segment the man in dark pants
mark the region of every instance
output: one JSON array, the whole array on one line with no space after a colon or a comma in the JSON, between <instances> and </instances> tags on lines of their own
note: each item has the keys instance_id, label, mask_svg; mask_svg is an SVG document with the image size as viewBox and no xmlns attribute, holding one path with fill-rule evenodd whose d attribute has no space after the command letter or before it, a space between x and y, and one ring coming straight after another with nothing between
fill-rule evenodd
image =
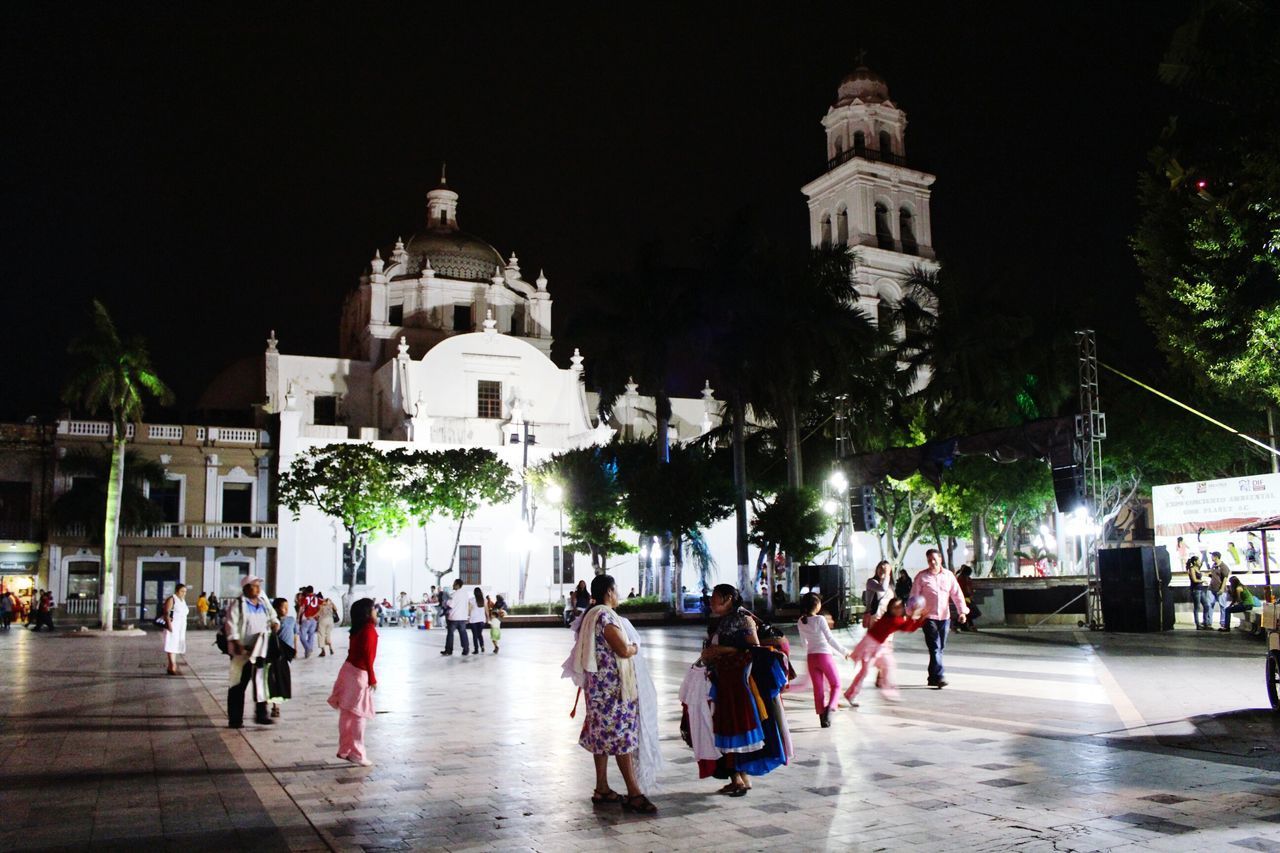
<instances>
[{"instance_id":1,"label":"man in dark pants","mask_svg":"<svg viewBox=\"0 0 1280 853\"><path fill-rule=\"evenodd\" d=\"M917 575L911 589L911 597L918 596L923 598L924 613L926 620L922 627L929 656L927 685L939 689L946 686L943 658L950 621L950 605L954 604L957 614L957 621L963 624L969 611L955 575L943 567L940 554L936 549L929 549L926 553L928 567Z\"/></svg>"},{"instance_id":2,"label":"man in dark pants","mask_svg":"<svg viewBox=\"0 0 1280 853\"><path fill-rule=\"evenodd\" d=\"M241 579L242 596L226 604L225 632L230 660L229 688L227 693L228 723L229 728L241 728L243 724L245 695L260 670L254 652L261 636L279 627L278 617L269 599L262 595L262 577L248 576ZM268 715L265 684L254 684L255 722L262 725L268 725L274 722Z\"/></svg>"},{"instance_id":3,"label":"man in dark pants","mask_svg":"<svg viewBox=\"0 0 1280 853\"><path fill-rule=\"evenodd\" d=\"M453 582L453 592L449 599L449 608L446 624L446 643L441 655L451 655L453 651L453 634L456 629L460 638L461 652L463 656L469 655L469 643L467 629L467 600L460 592L464 584L460 578Z\"/></svg>"}]
</instances>

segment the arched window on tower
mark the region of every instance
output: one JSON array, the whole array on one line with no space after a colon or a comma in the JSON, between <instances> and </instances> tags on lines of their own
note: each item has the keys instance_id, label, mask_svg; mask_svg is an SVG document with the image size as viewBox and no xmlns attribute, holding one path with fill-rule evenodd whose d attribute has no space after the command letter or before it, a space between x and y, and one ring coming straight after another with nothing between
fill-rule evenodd
<instances>
[{"instance_id":1,"label":"arched window on tower","mask_svg":"<svg viewBox=\"0 0 1280 853\"><path fill-rule=\"evenodd\" d=\"M839 160L844 151L844 143L842 137L838 136L834 138L833 147L833 158Z\"/></svg>"},{"instance_id":2,"label":"arched window on tower","mask_svg":"<svg viewBox=\"0 0 1280 853\"><path fill-rule=\"evenodd\" d=\"M876 322L879 329L892 329L894 326L894 306L885 294L880 294L878 300Z\"/></svg>"},{"instance_id":3,"label":"arched window on tower","mask_svg":"<svg viewBox=\"0 0 1280 853\"><path fill-rule=\"evenodd\" d=\"M831 226L832 224L830 214L824 214L821 220L820 231L820 246L827 247L831 246L832 235Z\"/></svg>"},{"instance_id":4,"label":"arched window on tower","mask_svg":"<svg viewBox=\"0 0 1280 853\"><path fill-rule=\"evenodd\" d=\"M879 132L879 150L881 159L887 161L893 159L892 142L891 134L887 131L883 130Z\"/></svg>"},{"instance_id":5,"label":"arched window on tower","mask_svg":"<svg viewBox=\"0 0 1280 853\"><path fill-rule=\"evenodd\" d=\"M882 203L875 203L875 223L877 243L879 248L892 250L896 247L889 218L889 212L887 206Z\"/></svg>"},{"instance_id":6,"label":"arched window on tower","mask_svg":"<svg viewBox=\"0 0 1280 853\"><path fill-rule=\"evenodd\" d=\"M914 234L913 219L912 214L907 208L903 207L899 213L899 232L901 241L902 251L909 254L918 254L918 245Z\"/></svg>"},{"instance_id":7,"label":"arched window on tower","mask_svg":"<svg viewBox=\"0 0 1280 853\"><path fill-rule=\"evenodd\" d=\"M853 147L854 155L860 157L865 157L866 149L866 137L864 132L860 130L854 133L853 138Z\"/></svg>"},{"instance_id":8,"label":"arched window on tower","mask_svg":"<svg viewBox=\"0 0 1280 853\"><path fill-rule=\"evenodd\" d=\"M849 240L848 219L848 214L846 209L842 207L837 211L836 218L836 245L840 247L844 247L848 245Z\"/></svg>"}]
</instances>

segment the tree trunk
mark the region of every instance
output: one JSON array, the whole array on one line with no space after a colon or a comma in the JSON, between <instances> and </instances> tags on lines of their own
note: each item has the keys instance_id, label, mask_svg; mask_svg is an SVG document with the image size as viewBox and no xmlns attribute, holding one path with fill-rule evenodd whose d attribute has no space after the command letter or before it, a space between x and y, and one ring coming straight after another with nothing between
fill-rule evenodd
<instances>
[{"instance_id":1,"label":"tree trunk","mask_svg":"<svg viewBox=\"0 0 1280 853\"><path fill-rule=\"evenodd\" d=\"M950 564L946 562L946 555L938 528L936 513L931 512L929 518L931 530L936 547L944 561L944 568L950 569L954 568Z\"/></svg>"},{"instance_id":2,"label":"tree trunk","mask_svg":"<svg viewBox=\"0 0 1280 853\"><path fill-rule=\"evenodd\" d=\"M803 475L798 418L798 413L795 404L787 405L785 430L787 475L789 488L798 489L803 486Z\"/></svg>"},{"instance_id":3,"label":"tree trunk","mask_svg":"<svg viewBox=\"0 0 1280 853\"><path fill-rule=\"evenodd\" d=\"M745 406L739 394L735 393L732 397L731 407L732 425L732 444L735 496L734 497L737 566L739 590L749 607L753 600L754 592L749 572L746 468L745 457Z\"/></svg>"},{"instance_id":4,"label":"tree trunk","mask_svg":"<svg viewBox=\"0 0 1280 853\"><path fill-rule=\"evenodd\" d=\"M683 538L677 535L673 537L671 558L673 566L672 577L672 597L675 613L683 613L683 586L682 582L683 572Z\"/></svg>"},{"instance_id":5,"label":"tree trunk","mask_svg":"<svg viewBox=\"0 0 1280 853\"><path fill-rule=\"evenodd\" d=\"M126 436L125 424L117 424L112 444L112 471L107 492L102 569L100 584L100 612L102 629L107 631L114 630L115 573L119 558L118 547L121 501L123 489Z\"/></svg>"},{"instance_id":6,"label":"tree trunk","mask_svg":"<svg viewBox=\"0 0 1280 853\"><path fill-rule=\"evenodd\" d=\"M452 548L449 566L444 575L452 573L455 567L456 558L458 553L461 534L466 515L465 514L458 519L457 529L455 536L455 540Z\"/></svg>"},{"instance_id":7,"label":"tree trunk","mask_svg":"<svg viewBox=\"0 0 1280 853\"><path fill-rule=\"evenodd\" d=\"M349 579L347 587L347 598L353 597L356 578L356 568L359 564L359 556L357 548L358 536L354 529L348 529L348 545L344 568L344 573Z\"/></svg>"}]
</instances>

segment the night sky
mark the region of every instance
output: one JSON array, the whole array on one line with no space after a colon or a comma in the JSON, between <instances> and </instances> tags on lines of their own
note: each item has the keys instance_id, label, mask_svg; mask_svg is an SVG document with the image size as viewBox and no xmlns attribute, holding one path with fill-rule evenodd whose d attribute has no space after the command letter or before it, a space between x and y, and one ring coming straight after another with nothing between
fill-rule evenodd
<instances>
[{"instance_id":1,"label":"night sky","mask_svg":"<svg viewBox=\"0 0 1280 853\"><path fill-rule=\"evenodd\" d=\"M671 244L721 230L745 207L781 241L808 241L802 185L825 168L821 118L862 47L908 116L907 153L910 163L938 175L933 198L935 248L943 264L977 286L987 278L1024 283L1028 300L1056 293L1102 329L1102 350L1123 348L1125 363L1158 363L1132 301L1140 280L1126 243L1136 218L1136 176L1173 106L1154 74L1169 37L1191 4L1165 2L1105 4L831 4L776 8L697 4L574 11L529 3L522 12L470 3L464 13L423 3L377 14L294 5L251 7L27 4L6 12L0 40L5 130L0 150L5 351L0 415L55 414L68 340L83 328L90 298L101 297L125 330L146 335L160 370L188 408L223 365L260 350L273 327L285 352L336 355L339 307L374 250L418 229L442 160L460 197L459 223L508 255L514 249L529 280L546 267L560 332L587 284L632 265L641 246L656 239ZM563 364L574 342L559 339L555 355Z\"/></svg>"}]
</instances>

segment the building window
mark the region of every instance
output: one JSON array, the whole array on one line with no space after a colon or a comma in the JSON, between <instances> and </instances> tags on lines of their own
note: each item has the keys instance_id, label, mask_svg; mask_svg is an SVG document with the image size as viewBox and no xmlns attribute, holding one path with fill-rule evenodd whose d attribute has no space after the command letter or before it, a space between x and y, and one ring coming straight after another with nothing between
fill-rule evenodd
<instances>
[{"instance_id":1,"label":"building window","mask_svg":"<svg viewBox=\"0 0 1280 853\"><path fill-rule=\"evenodd\" d=\"M903 252L914 254L918 254L918 247L914 233L912 213L905 207L900 209L899 218L899 230Z\"/></svg>"},{"instance_id":2,"label":"building window","mask_svg":"<svg viewBox=\"0 0 1280 853\"><path fill-rule=\"evenodd\" d=\"M25 540L32 538L31 519L32 483L28 481L0 481L0 539Z\"/></svg>"},{"instance_id":3,"label":"building window","mask_svg":"<svg viewBox=\"0 0 1280 853\"><path fill-rule=\"evenodd\" d=\"M97 600L99 593L99 583L100 565L98 561L74 560L67 563L67 599L80 599Z\"/></svg>"},{"instance_id":4,"label":"building window","mask_svg":"<svg viewBox=\"0 0 1280 853\"><path fill-rule=\"evenodd\" d=\"M313 398L313 423L319 425L335 425L337 421L337 397L332 395L318 395Z\"/></svg>"},{"instance_id":5,"label":"building window","mask_svg":"<svg viewBox=\"0 0 1280 853\"><path fill-rule=\"evenodd\" d=\"M513 307L510 330L510 334L514 336L523 336L526 334L525 321L525 307L522 305L517 305Z\"/></svg>"},{"instance_id":6,"label":"building window","mask_svg":"<svg viewBox=\"0 0 1280 853\"><path fill-rule=\"evenodd\" d=\"M502 419L502 382L487 380L479 380L477 387L477 417L488 419Z\"/></svg>"},{"instance_id":7,"label":"building window","mask_svg":"<svg viewBox=\"0 0 1280 853\"><path fill-rule=\"evenodd\" d=\"M882 159L887 160L891 159L893 154L891 135L886 131L881 130L879 134L879 149Z\"/></svg>"},{"instance_id":8,"label":"building window","mask_svg":"<svg viewBox=\"0 0 1280 853\"><path fill-rule=\"evenodd\" d=\"M552 584L575 584L574 557L574 552L570 550L565 551L562 558L560 545L554 545L552 557L553 569Z\"/></svg>"},{"instance_id":9,"label":"building window","mask_svg":"<svg viewBox=\"0 0 1280 853\"><path fill-rule=\"evenodd\" d=\"M886 297L881 295L878 302L877 309L877 326L882 329L892 329L894 326L894 318L893 320L894 307Z\"/></svg>"},{"instance_id":10,"label":"building window","mask_svg":"<svg viewBox=\"0 0 1280 853\"><path fill-rule=\"evenodd\" d=\"M456 331L465 331L469 332L473 329L472 306L468 305L455 305L453 311L453 329Z\"/></svg>"},{"instance_id":11,"label":"building window","mask_svg":"<svg viewBox=\"0 0 1280 853\"><path fill-rule=\"evenodd\" d=\"M164 523L181 523L182 478L176 477L167 477L162 485L150 484L148 498L160 509Z\"/></svg>"},{"instance_id":12,"label":"building window","mask_svg":"<svg viewBox=\"0 0 1280 853\"><path fill-rule=\"evenodd\" d=\"M463 545L459 547L458 563L459 567L459 577L465 585L481 585L481 546Z\"/></svg>"},{"instance_id":13,"label":"building window","mask_svg":"<svg viewBox=\"0 0 1280 853\"><path fill-rule=\"evenodd\" d=\"M220 599L228 600L242 595L242 589L239 584L240 579L250 574L250 563L246 561L223 561L218 563L218 587L217 594Z\"/></svg>"},{"instance_id":14,"label":"building window","mask_svg":"<svg viewBox=\"0 0 1280 853\"><path fill-rule=\"evenodd\" d=\"M343 583L349 585L353 584L352 575L354 569L354 585L366 585L368 547L364 548L360 553L360 560L353 566L351 556L352 552L350 544L346 542L343 546Z\"/></svg>"},{"instance_id":15,"label":"building window","mask_svg":"<svg viewBox=\"0 0 1280 853\"><path fill-rule=\"evenodd\" d=\"M866 149L866 139L864 131L856 131L853 136L853 149L856 156L864 156Z\"/></svg>"},{"instance_id":16,"label":"building window","mask_svg":"<svg viewBox=\"0 0 1280 853\"><path fill-rule=\"evenodd\" d=\"M848 245L849 234L848 233L848 215L846 209L842 208L836 213L836 245L840 247L844 247Z\"/></svg>"},{"instance_id":17,"label":"building window","mask_svg":"<svg viewBox=\"0 0 1280 853\"><path fill-rule=\"evenodd\" d=\"M447 211L441 210L439 214L439 225L443 227L447 226L448 218Z\"/></svg>"},{"instance_id":18,"label":"building window","mask_svg":"<svg viewBox=\"0 0 1280 853\"><path fill-rule=\"evenodd\" d=\"M842 153L843 155L844 147L843 139L840 136L836 136L834 140L833 151L833 157L838 159Z\"/></svg>"},{"instance_id":19,"label":"building window","mask_svg":"<svg viewBox=\"0 0 1280 853\"><path fill-rule=\"evenodd\" d=\"M875 221L877 244L879 248L891 250L895 248L894 239L890 225L888 208L883 203L876 203L875 208Z\"/></svg>"},{"instance_id":20,"label":"building window","mask_svg":"<svg viewBox=\"0 0 1280 853\"><path fill-rule=\"evenodd\" d=\"M253 483L227 482L222 484L221 519L222 523L237 523L246 524L252 522L252 509Z\"/></svg>"},{"instance_id":21,"label":"building window","mask_svg":"<svg viewBox=\"0 0 1280 853\"><path fill-rule=\"evenodd\" d=\"M391 305L388 310L388 325L399 326L403 325L403 320L404 308L403 304Z\"/></svg>"},{"instance_id":22,"label":"building window","mask_svg":"<svg viewBox=\"0 0 1280 853\"><path fill-rule=\"evenodd\" d=\"M820 245L823 247L829 247L831 244L832 233L831 232L831 219L829 214L824 214L821 220L820 227Z\"/></svg>"}]
</instances>

